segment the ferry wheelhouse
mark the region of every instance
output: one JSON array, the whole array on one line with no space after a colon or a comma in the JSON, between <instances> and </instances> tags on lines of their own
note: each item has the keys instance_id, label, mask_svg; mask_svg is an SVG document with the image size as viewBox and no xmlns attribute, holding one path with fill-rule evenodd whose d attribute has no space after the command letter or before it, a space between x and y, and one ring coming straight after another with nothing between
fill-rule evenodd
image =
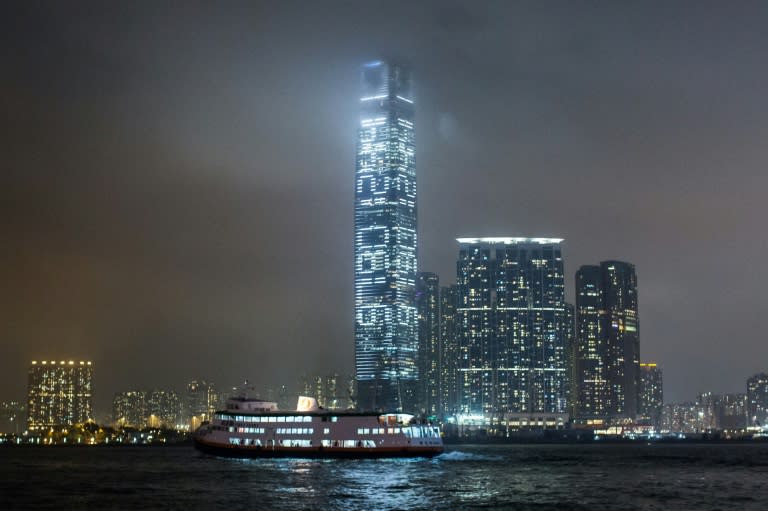
<instances>
[{"instance_id":1,"label":"ferry wheelhouse","mask_svg":"<svg viewBox=\"0 0 768 511\"><path fill-rule=\"evenodd\" d=\"M227 400L226 410L215 413L212 421L201 426L193 435L194 445L200 450L210 454L235 457L430 457L443 453L443 444L439 428L433 425L416 423L413 415L398 413L376 413L331 411L320 408L314 398L300 397L296 411L279 411L275 402L238 397Z\"/></svg>"}]
</instances>

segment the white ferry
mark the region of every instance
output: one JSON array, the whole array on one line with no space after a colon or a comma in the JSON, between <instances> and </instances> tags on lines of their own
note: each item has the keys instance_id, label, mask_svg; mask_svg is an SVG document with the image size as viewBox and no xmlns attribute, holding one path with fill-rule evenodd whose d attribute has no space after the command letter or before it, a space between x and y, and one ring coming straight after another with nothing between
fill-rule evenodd
<instances>
[{"instance_id":1,"label":"white ferry","mask_svg":"<svg viewBox=\"0 0 768 511\"><path fill-rule=\"evenodd\" d=\"M212 421L203 425L193 433L193 441L197 449L210 454L234 457L370 457L430 457L443 453L443 444L439 427L426 424L416 424L413 415L398 413L375 413L330 411L320 408L314 398L299 397L297 410L288 412L279 411L276 403L257 399L234 397L227 401L226 410L215 413Z\"/></svg>"}]
</instances>

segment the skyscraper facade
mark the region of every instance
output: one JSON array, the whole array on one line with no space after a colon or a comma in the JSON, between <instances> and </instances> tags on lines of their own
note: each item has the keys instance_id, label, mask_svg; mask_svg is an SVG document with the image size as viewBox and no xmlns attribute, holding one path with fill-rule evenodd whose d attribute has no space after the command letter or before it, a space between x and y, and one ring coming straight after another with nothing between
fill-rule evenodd
<instances>
[{"instance_id":1,"label":"skyscraper facade","mask_svg":"<svg viewBox=\"0 0 768 511\"><path fill-rule=\"evenodd\" d=\"M576 408L578 418L590 420L634 420L638 414L640 394L639 329L636 273L633 264L617 261L606 261L597 266L582 266L576 274L577 347L576 354L578 401Z\"/></svg>"},{"instance_id":2,"label":"skyscraper facade","mask_svg":"<svg viewBox=\"0 0 768 511\"><path fill-rule=\"evenodd\" d=\"M459 357L457 312L458 296L458 287L454 285L443 287L440 292L440 385L441 393L439 414L444 415L454 415L458 409L458 377Z\"/></svg>"},{"instance_id":3,"label":"skyscraper facade","mask_svg":"<svg viewBox=\"0 0 768 511\"><path fill-rule=\"evenodd\" d=\"M609 388L606 361L608 356L604 331L604 314L602 276L599 266L583 266L576 272L576 309L577 313L576 326L577 343L575 351L574 368L576 376L574 412L577 417L588 420L602 420L607 418L609 402Z\"/></svg>"},{"instance_id":4,"label":"skyscraper facade","mask_svg":"<svg viewBox=\"0 0 768 511\"><path fill-rule=\"evenodd\" d=\"M655 363L641 363L640 368L641 374L640 399L638 413L638 418L648 422L648 423L660 431L663 406L663 377L661 368Z\"/></svg>"},{"instance_id":5,"label":"skyscraper facade","mask_svg":"<svg viewBox=\"0 0 768 511\"><path fill-rule=\"evenodd\" d=\"M358 132L355 184L355 229L354 252L355 284L355 345L358 406L364 409L387 409L396 410L410 407L414 404L418 374L417 314L414 299L417 271L416 188L414 128L414 108L410 71L403 66L392 62L376 61L363 65L361 74L360 121Z\"/></svg>"},{"instance_id":6,"label":"skyscraper facade","mask_svg":"<svg viewBox=\"0 0 768 511\"><path fill-rule=\"evenodd\" d=\"M768 422L768 374L764 373L760 373L754 375L747 380L747 399L748 421L748 426L765 426Z\"/></svg>"},{"instance_id":7,"label":"skyscraper facade","mask_svg":"<svg viewBox=\"0 0 768 511\"><path fill-rule=\"evenodd\" d=\"M192 380L187 385L186 394L184 404L184 420L189 422L191 429L195 429L201 421L209 420L215 410L221 407L222 400L213 383L202 380Z\"/></svg>"},{"instance_id":8,"label":"skyscraper facade","mask_svg":"<svg viewBox=\"0 0 768 511\"><path fill-rule=\"evenodd\" d=\"M147 415L146 410L146 393L142 391L137 391L126 391L115 393L113 400L113 421L117 427L128 427L143 428L146 424Z\"/></svg>"},{"instance_id":9,"label":"skyscraper facade","mask_svg":"<svg viewBox=\"0 0 768 511\"><path fill-rule=\"evenodd\" d=\"M441 365L440 348L440 307L439 292L440 288L438 274L427 272L419 272L417 276L415 301L418 318L418 364L419 380L417 398L419 410L428 415L434 415L439 412L441 391L440 386Z\"/></svg>"},{"instance_id":10,"label":"skyscraper facade","mask_svg":"<svg viewBox=\"0 0 768 511\"><path fill-rule=\"evenodd\" d=\"M92 418L92 365L90 361L32 361L28 373L28 426L31 431L57 426L82 423Z\"/></svg>"},{"instance_id":11,"label":"skyscraper facade","mask_svg":"<svg viewBox=\"0 0 768 511\"><path fill-rule=\"evenodd\" d=\"M543 238L459 238L460 248L457 273L458 304L457 308L459 383L459 411L464 414L497 415L507 413L567 413L568 378L566 364L567 357L568 313L564 298L564 279L561 239Z\"/></svg>"}]
</instances>

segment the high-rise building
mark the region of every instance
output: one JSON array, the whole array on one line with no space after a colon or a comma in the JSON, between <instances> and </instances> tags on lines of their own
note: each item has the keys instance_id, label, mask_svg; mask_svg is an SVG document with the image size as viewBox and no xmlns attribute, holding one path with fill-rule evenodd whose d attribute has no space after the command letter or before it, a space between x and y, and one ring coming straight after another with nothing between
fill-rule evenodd
<instances>
[{"instance_id":1,"label":"high-rise building","mask_svg":"<svg viewBox=\"0 0 768 511\"><path fill-rule=\"evenodd\" d=\"M146 408L146 393L142 391L137 391L125 391L116 393L113 399L113 420L116 425L120 427L129 427L142 428L145 426L147 417Z\"/></svg>"},{"instance_id":2,"label":"high-rise building","mask_svg":"<svg viewBox=\"0 0 768 511\"><path fill-rule=\"evenodd\" d=\"M684 402L686 403L680 403L666 404L663 406L661 431L666 432L699 433L706 430L706 426L702 407L697 403Z\"/></svg>"},{"instance_id":3,"label":"high-rise building","mask_svg":"<svg viewBox=\"0 0 768 511\"><path fill-rule=\"evenodd\" d=\"M393 62L375 61L363 65L361 73L360 122L358 132L355 184L355 238L354 242L356 375L359 408L397 410L413 406L418 375L417 360L417 316L414 300L417 267L416 188L414 129L414 108L410 70Z\"/></svg>"},{"instance_id":4,"label":"high-rise building","mask_svg":"<svg viewBox=\"0 0 768 511\"><path fill-rule=\"evenodd\" d=\"M577 391L576 382L576 351L575 306L567 302L565 306L564 330L565 346L565 363L567 379L567 412L571 417L574 416Z\"/></svg>"},{"instance_id":5,"label":"high-rise building","mask_svg":"<svg viewBox=\"0 0 768 511\"><path fill-rule=\"evenodd\" d=\"M719 428L727 430L737 430L745 428L747 425L748 414L747 407L747 396L743 393L731 393L721 395L720 409Z\"/></svg>"},{"instance_id":6,"label":"high-rise building","mask_svg":"<svg viewBox=\"0 0 768 511\"><path fill-rule=\"evenodd\" d=\"M222 400L217 392L213 383L208 382L201 380L192 380L187 386L187 390L185 404L185 421L189 421L192 429L202 421L209 420L214 411L221 407Z\"/></svg>"},{"instance_id":7,"label":"high-rise building","mask_svg":"<svg viewBox=\"0 0 768 511\"><path fill-rule=\"evenodd\" d=\"M146 424L151 427L162 427L175 429L181 427L183 422L182 415L182 407L181 400L178 394L174 391L158 390L156 389L146 393L145 404ZM221 403L218 395L211 396L213 408L218 408Z\"/></svg>"},{"instance_id":8,"label":"high-rise building","mask_svg":"<svg viewBox=\"0 0 768 511\"><path fill-rule=\"evenodd\" d=\"M459 238L460 249L457 267L458 305L457 309L459 382L459 411L463 414L501 415L507 413L566 413L568 388L567 361L568 312L564 299L564 281L561 239L543 238Z\"/></svg>"},{"instance_id":9,"label":"high-rise building","mask_svg":"<svg viewBox=\"0 0 768 511\"><path fill-rule=\"evenodd\" d=\"M607 341L604 331L605 321L602 276L599 266L583 266L576 272L576 343L574 361L574 369L576 374L574 412L577 418L588 420L603 420L607 418L609 405L609 387L606 361L608 356Z\"/></svg>"},{"instance_id":10,"label":"high-rise building","mask_svg":"<svg viewBox=\"0 0 768 511\"><path fill-rule=\"evenodd\" d=\"M606 261L597 266L582 266L576 274L577 345L575 362L578 375L576 413L579 419L594 420L634 420L638 414L640 383L638 304L637 297L637 280L633 264L617 261Z\"/></svg>"},{"instance_id":11,"label":"high-rise building","mask_svg":"<svg viewBox=\"0 0 768 511\"><path fill-rule=\"evenodd\" d=\"M661 417L663 409L663 377L661 368L655 363L640 363L641 374L640 399L638 414L638 418L646 421L658 431L661 427Z\"/></svg>"},{"instance_id":12,"label":"high-rise building","mask_svg":"<svg viewBox=\"0 0 768 511\"><path fill-rule=\"evenodd\" d=\"M441 368L440 345L440 319L439 278L435 273L421 272L417 274L415 302L418 316L418 338L419 344L418 355L419 385L418 383L417 403L419 410L428 415L436 415L441 408L440 400L441 396L440 382Z\"/></svg>"},{"instance_id":13,"label":"high-rise building","mask_svg":"<svg viewBox=\"0 0 768 511\"><path fill-rule=\"evenodd\" d=\"M113 420L116 425L122 427L133 427L138 428L153 427L176 428L180 427L183 421L181 416L182 412L181 401L177 393L173 391L155 390L149 391L132 390L116 393L113 402Z\"/></svg>"},{"instance_id":14,"label":"high-rise building","mask_svg":"<svg viewBox=\"0 0 768 511\"><path fill-rule=\"evenodd\" d=\"M748 426L764 426L768 424L768 374L764 373L760 373L754 375L747 380L747 390Z\"/></svg>"},{"instance_id":15,"label":"high-rise building","mask_svg":"<svg viewBox=\"0 0 768 511\"><path fill-rule=\"evenodd\" d=\"M28 426L30 430L37 430L49 427L82 423L92 418L92 365L90 361L32 361L28 374Z\"/></svg>"},{"instance_id":16,"label":"high-rise building","mask_svg":"<svg viewBox=\"0 0 768 511\"><path fill-rule=\"evenodd\" d=\"M354 406L351 404L353 390L350 386L350 380L354 380L354 378L341 376L336 373L325 375L305 375L302 380L300 387L302 395L313 397L317 400L319 406L328 409L345 410Z\"/></svg>"},{"instance_id":17,"label":"high-rise building","mask_svg":"<svg viewBox=\"0 0 768 511\"><path fill-rule=\"evenodd\" d=\"M457 314L458 294L458 288L455 284L441 289L440 294L440 370L441 408L439 412L442 415L454 415L458 409L458 381L459 354Z\"/></svg>"}]
</instances>

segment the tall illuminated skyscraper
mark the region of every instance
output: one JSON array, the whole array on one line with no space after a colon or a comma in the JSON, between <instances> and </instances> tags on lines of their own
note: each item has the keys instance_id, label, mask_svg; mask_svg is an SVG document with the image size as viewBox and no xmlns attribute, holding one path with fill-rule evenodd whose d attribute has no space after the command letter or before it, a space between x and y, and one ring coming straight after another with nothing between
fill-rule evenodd
<instances>
[{"instance_id":1,"label":"tall illuminated skyscraper","mask_svg":"<svg viewBox=\"0 0 768 511\"><path fill-rule=\"evenodd\" d=\"M90 361L32 361L28 374L28 426L30 430L37 430L55 426L70 425L85 422L92 417L92 365Z\"/></svg>"},{"instance_id":2,"label":"tall illuminated skyscraper","mask_svg":"<svg viewBox=\"0 0 768 511\"><path fill-rule=\"evenodd\" d=\"M634 265L619 261L604 261L598 266L582 266L576 274L576 296L578 344L576 358L578 377L578 393L577 414L579 418L589 420L635 420L638 414L640 394L639 325L638 313L637 280Z\"/></svg>"},{"instance_id":3,"label":"tall illuminated skyscraper","mask_svg":"<svg viewBox=\"0 0 768 511\"><path fill-rule=\"evenodd\" d=\"M393 62L375 61L363 65L361 72L360 121L358 132L355 184L355 229L354 252L355 282L355 345L358 406L363 409L400 409L413 407L417 377L417 315L414 300L417 267L416 192L414 129L414 109L410 70Z\"/></svg>"},{"instance_id":4,"label":"tall illuminated skyscraper","mask_svg":"<svg viewBox=\"0 0 768 511\"><path fill-rule=\"evenodd\" d=\"M572 330L568 322L572 317L564 300L564 278L561 239L543 238L461 238L457 274L458 302L457 309L459 384L459 411L465 414L542 413L566 413L568 388L567 359L568 338Z\"/></svg>"}]
</instances>

